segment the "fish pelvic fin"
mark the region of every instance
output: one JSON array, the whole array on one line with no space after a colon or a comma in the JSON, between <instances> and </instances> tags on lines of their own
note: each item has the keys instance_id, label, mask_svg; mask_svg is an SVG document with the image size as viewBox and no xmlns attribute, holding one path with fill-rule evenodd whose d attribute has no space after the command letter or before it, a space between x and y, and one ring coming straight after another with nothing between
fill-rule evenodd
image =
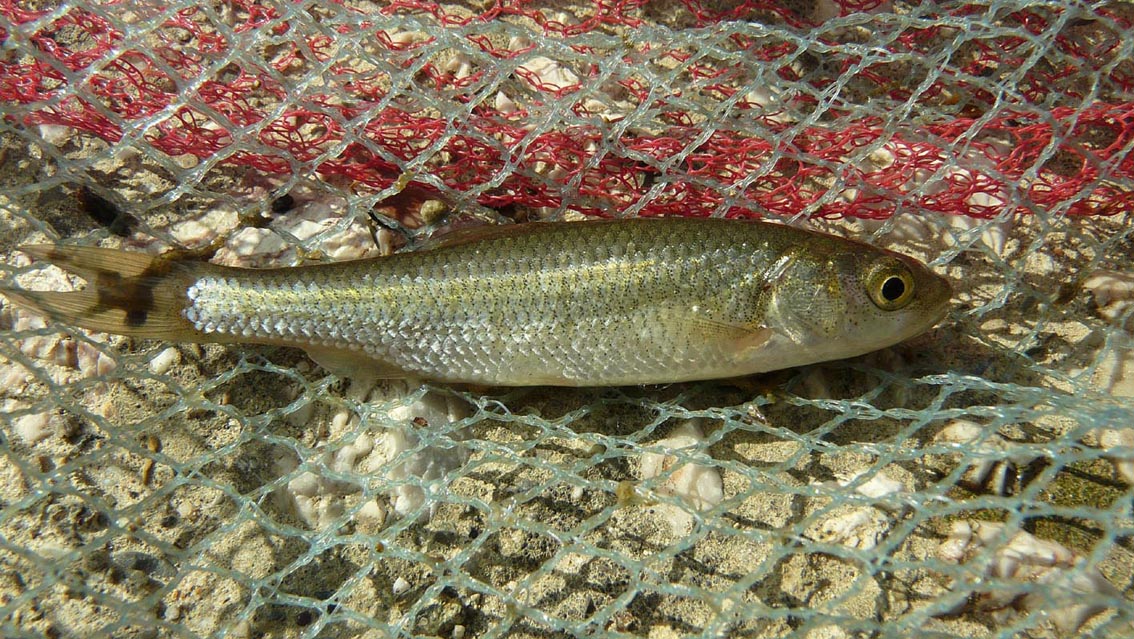
<instances>
[{"instance_id":1,"label":"fish pelvic fin","mask_svg":"<svg viewBox=\"0 0 1134 639\"><path fill-rule=\"evenodd\" d=\"M0 293L16 304L41 314L59 323L70 324L92 331L146 338L182 341L201 341L201 335L181 314L188 302L187 289L203 270L211 265L167 259L139 253L98 248L58 245L21 246L21 251L37 259L49 262L88 281L87 287L76 292L52 292L0 288Z\"/></svg>"}]
</instances>

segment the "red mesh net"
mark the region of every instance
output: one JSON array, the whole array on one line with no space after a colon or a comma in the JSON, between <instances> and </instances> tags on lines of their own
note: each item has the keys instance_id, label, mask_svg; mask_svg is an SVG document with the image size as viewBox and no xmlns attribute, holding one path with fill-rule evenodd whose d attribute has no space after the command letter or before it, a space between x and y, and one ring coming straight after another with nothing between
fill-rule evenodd
<instances>
[{"instance_id":1,"label":"red mesh net","mask_svg":"<svg viewBox=\"0 0 1134 639\"><path fill-rule=\"evenodd\" d=\"M65 126L114 144L130 134L161 153L248 167L267 174L307 173L347 182L356 192L413 186L443 196L466 192L486 207L560 207L598 216L630 210L645 215L763 214L886 218L900 207L981 218L998 214L1007 201L1079 215L1108 214L1130 207L1134 135L1134 65L1120 56L1121 33L1134 25L1118 8L1070 17L1056 6L999 15L985 4L954 4L894 20L890 3L839 1L828 17L873 9L874 43L861 47L851 27L829 28L811 14L775 3L749 1L724 11L710 10L693 0L665 5L673 22L704 30L733 29L708 52L641 29L650 2L600 0L568 22L529 2L498 2L479 14L429 2L391 2L374 15L408 17L428 28L416 38L380 29L364 13L337 5L322 22L315 6L291 14L286 6L242 0L149 15L119 2L53 13L2 0L3 39L32 42L34 55L0 60L0 103L13 124ZM483 60L507 62L532 51L528 41L504 43L487 35L497 21L522 22L553 41L570 63L569 84L559 85L528 66L511 64L507 78L526 93L523 103L502 106L491 99L501 74ZM437 40L459 40L484 59L461 74L439 63ZM770 21L812 31L805 42L736 28L732 20ZM1045 50L1011 30L975 29L956 47L959 19L970 18L1048 36ZM793 88L769 105L747 97L763 73ZM659 86L634 65L669 69L669 86ZM366 43L376 60L345 51L339 39ZM620 105L616 114L595 112L596 103L615 95ZM570 116L541 129L551 109ZM617 47L596 45L613 33L622 33ZM636 127L619 125L633 113Z\"/></svg>"}]
</instances>

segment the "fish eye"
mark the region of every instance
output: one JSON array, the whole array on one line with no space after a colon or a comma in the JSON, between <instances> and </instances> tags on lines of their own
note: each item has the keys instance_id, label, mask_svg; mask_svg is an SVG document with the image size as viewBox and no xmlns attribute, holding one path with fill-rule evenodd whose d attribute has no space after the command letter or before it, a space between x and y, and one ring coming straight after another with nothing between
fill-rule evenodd
<instances>
[{"instance_id":1,"label":"fish eye","mask_svg":"<svg viewBox=\"0 0 1134 639\"><path fill-rule=\"evenodd\" d=\"M891 311L900 309L908 305L913 298L914 286L912 274L904 264L898 263L885 263L874 269L867 281L868 293L873 303L882 310Z\"/></svg>"}]
</instances>

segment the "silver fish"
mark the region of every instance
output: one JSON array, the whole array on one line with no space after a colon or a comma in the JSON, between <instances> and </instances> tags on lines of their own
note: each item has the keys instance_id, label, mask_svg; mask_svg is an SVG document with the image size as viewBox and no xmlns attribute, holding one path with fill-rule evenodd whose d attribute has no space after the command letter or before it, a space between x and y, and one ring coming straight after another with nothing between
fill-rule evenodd
<instances>
[{"instance_id":1,"label":"silver fish","mask_svg":"<svg viewBox=\"0 0 1134 639\"><path fill-rule=\"evenodd\" d=\"M739 376L867 353L922 333L944 317L951 295L949 283L912 258L830 235L770 223L714 219L663 218L521 225L470 233L431 249L374 259L276 269L251 270L103 249L68 246L32 246L21 250L85 278L90 285L79 292L2 291L9 299L59 321L96 331L175 341L260 343L302 347L318 360L367 368L369 374L387 377L413 376L441 381L510 386L537 385L588 386L644 384Z\"/></svg>"}]
</instances>

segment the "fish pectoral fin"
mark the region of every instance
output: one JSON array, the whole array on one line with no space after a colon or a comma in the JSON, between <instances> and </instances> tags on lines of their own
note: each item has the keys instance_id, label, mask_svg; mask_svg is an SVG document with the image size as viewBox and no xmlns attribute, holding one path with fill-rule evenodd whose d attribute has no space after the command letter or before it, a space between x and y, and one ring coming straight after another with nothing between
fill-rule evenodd
<instances>
[{"instance_id":1,"label":"fish pectoral fin","mask_svg":"<svg viewBox=\"0 0 1134 639\"><path fill-rule=\"evenodd\" d=\"M769 343L776 331L766 326L739 326L727 324L722 324L712 328L717 334L719 340L735 351L737 358L746 359Z\"/></svg>"},{"instance_id":2,"label":"fish pectoral fin","mask_svg":"<svg viewBox=\"0 0 1134 639\"><path fill-rule=\"evenodd\" d=\"M726 322L702 316L689 312L679 313L675 311L668 311L663 314L669 316L668 320L677 323L686 334L705 344L718 344L736 352L738 357L745 358L767 345L776 333L775 329L762 325L749 325Z\"/></svg>"},{"instance_id":3,"label":"fish pectoral fin","mask_svg":"<svg viewBox=\"0 0 1134 639\"><path fill-rule=\"evenodd\" d=\"M754 353L767 345L775 334L774 330L765 326L760 326L748 331L746 335L737 340L738 351L737 353L740 358L746 359L751 357Z\"/></svg>"}]
</instances>

